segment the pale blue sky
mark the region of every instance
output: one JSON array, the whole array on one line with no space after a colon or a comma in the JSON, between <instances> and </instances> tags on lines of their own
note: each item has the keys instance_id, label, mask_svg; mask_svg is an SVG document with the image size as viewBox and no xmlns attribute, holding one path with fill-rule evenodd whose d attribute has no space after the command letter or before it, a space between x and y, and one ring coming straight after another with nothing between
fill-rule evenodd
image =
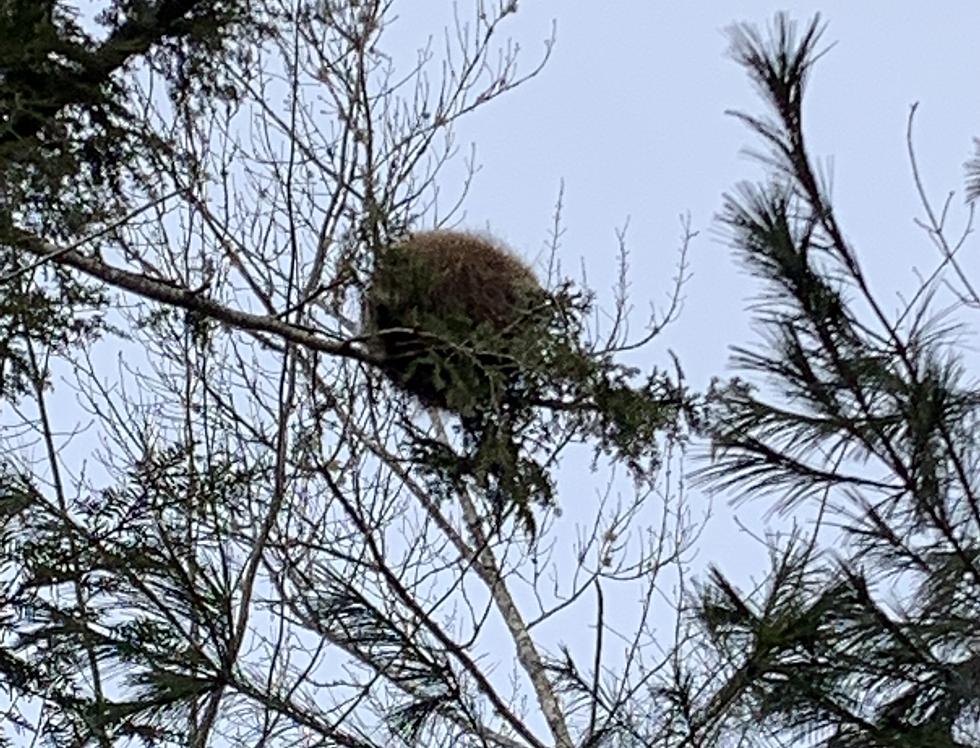
<instances>
[{"instance_id":1,"label":"pale blue sky","mask_svg":"<svg viewBox=\"0 0 980 748\"><path fill-rule=\"evenodd\" d=\"M538 77L462 119L456 133L460 154L440 179L448 202L456 196L470 144L475 144L479 169L464 205L463 226L490 229L528 259L542 256L560 183L565 184L562 262L575 275L583 262L600 302L608 306L616 273L616 230L629 220L635 330L639 331L650 303L662 304L672 286L682 213L690 213L693 227L701 232L689 249L690 274L681 318L636 360L643 365L669 365L668 348L677 353L693 386L702 389L713 375L727 374L728 345L752 341L746 303L758 287L740 271L730 251L717 237L714 219L724 193L740 180L759 177L761 168L739 152L759 141L725 109L759 112L762 105L745 73L727 57L725 28L737 21L766 24L778 10L787 10L803 24L818 10L829 25L823 43L836 45L816 66L804 108L811 153L832 163L835 206L881 298L898 303L896 292L915 290L914 265L927 274L938 262L936 252L911 220L921 214L906 155L905 134L909 105L918 100L917 139L920 164L930 196L938 201L962 184L962 163L972 154L972 137L980 135L980 101L975 85L980 63L975 31L980 28L980 2L798 2L794 3L624 0L595 3L567 0L520 0L518 10L501 31L521 44L524 71L534 67L554 26L558 37L550 61ZM384 49L408 63L432 35L438 52L455 6L448 0L414 0L394 4L396 20L386 32ZM719 516L705 544L707 558L726 564L755 544L734 538L731 524ZM739 516L757 526L763 505L739 508ZM968 268L980 268L975 246L967 246L960 257ZM462 19L473 17L470 0L456 3ZM954 222L965 217L957 198ZM765 556L758 547L750 557L761 563Z\"/></svg>"},{"instance_id":2,"label":"pale blue sky","mask_svg":"<svg viewBox=\"0 0 980 748\"><path fill-rule=\"evenodd\" d=\"M818 10L829 25L823 43L836 45L816 66L804 107L811 152L832 166L835 206L886 308L898 305L897 293L916 289L913 266L928 275L939 259L925 235L911 223L921 213L906 154L906 125L910 104L919 101L916 130L920 166L931 197L938 201L963 185L963 162L972 154L972 137L980 135L980 101L976 85L980 62L975 30L980 29L980 2L794 2L575 2L523 0L508 29L522 45L526 70L534 63L555 21L558 39L551 60L539 77L463 121L458 133L463 152L475 142L480 170L465 204L467 225L488 227L529 258L542 251L560 181L565 181L563 264L571 270L583 259L591 281L607 301L615 275L616 230L628 216L637 325L650 302L663 302L673 274L681 213L689 211L700 235L692 244L684 310L678 323L645 352L646 363L667 365L666 348L676 350L693 385L703 387L713 375L727 373L727 346L752 341L746 302L758 288L734 263L731 251L719 241L713 220L726 190L763 172L739 150L759 143L743 125L723 113L727 108L759 113L762 105L746 75L728 56L724 29L737 20L766 24L778 10L787 10L803 24ZM704 559L720 562L738 576L759 570L766 556L752 540L734 537L728 510L718 511L704 544ZM448 13L449 3L404 4L392 33L421 41ZM765 505L741 506L738 516L757 527ZM962 252L967 268L980 268L975 241ZM954 201L953 225L958 227L966 216L960 194Z\"/></svg>"},{"instance_id":3,"label":"pale blue sky","mask_svg":"<svg viewBox=\"0 0 980 748\"><path fill-rule=\"evenodd\" d=\"M760 103L743 72L724 54L727 42L721 31L734 20L766 22L785 2L638 2L576 3L551 1L522 3L514 28L529 56L557 18L558 40L551 62L540 77L462 124L460 141L475 140L482 168L466 205L471 222L487 223L525 253L534 255L545 236L559 180L566 182L566 264L583 256L594 284L606 288L613 278L614 229L629 215L637 303L663 297L672 268L680 212L691 211L695 228L708 229L726 191L739 180L759 175L758 167L739 154L740 147L757 143L742 125L724 114L725 108L759 111ZM939 199L962 184L962 163L971 153L971 136L980 135L980 100L974 86L980 63L975 31L980 28L980 4L967 2L930 3L806 2L788 8L804 21L818 8L830 25L824 39L838 44L817 64L805 110L812 154L832 157L836 206L880 288L909 288L911 263L927 268L936 258L910 221L919 212L905 152L905 127L909 104L918 100L918 150L929 189ZM688 284L685 315L669 337L697 383L720 370L728 342L745 335L744 299L752 287L734 273L729 251L704 232L691 249L693 280Z\"/></svg>"},{"instance_id":4,"label":"pale blue sky","mask_svg":"<svg viewBox=\"0 0 980 748\"><path fill-rule=\"evenodd\" d=\"M788 9L803 23L818 9L829 24L824 40L837 46L817 65L804 112L813 155L833 158L835 207L883 299L896 301L895 291L915 289L914 264L927 274L937 263L936 252L911 220L920 213L904 147L908 105L919 100L918 152L927 187L937 201L962 185L962 162L972 154L972 136L980 136L980 99L978 95L980 2L798 2L699 2L523 0L507 30L523 45L525 70L533 65L557 21L557 42L551 61L539 77L461 121L457 135L463 154L474 141L480 170L465 204L467 227L488 228L530 259L545 247L560 182L565 182L563 265L572 270L583 260L591 282L607 305L615 276L616 230L628 217L636 324L641 325L648 303L664 301L675 269L680 214L688 212L701 235L691 244L689 281L681 320L642 355L644 364L669 365L667 347L677 352L694 387L703 387L712 375L725 374L728 345L752 341L746 302L757 287L741 273L712 230L722 195L740 180L760 176L759 167L738 153L756 142L745 127L723 113L727 108L758 112L761 105L743 71L727 58L723 29L734 21L767 22L777 10ZM720 506L702 542L702 560L717 562L739 579L761 571L765 556L756 543L735 531L730 511ZM449 0L406 0L395 7L401 18L390 31L409 56L452 17ZM577 493L568 481L558 497L569 515L581 508L588 519L592 486ZM593 631L584 624L580 631L562 630L556 634L573 647L590 644ZM758 526L765 505L751 504L737 511L747 523ZM967 268L980 269L975 241L962 252ZM450 168L443 186L451 195L457 186ZM954 220L965 217L958 197ZM469 0L459 0L462 13L469 13Z\"/></svg>"}]
</instances>

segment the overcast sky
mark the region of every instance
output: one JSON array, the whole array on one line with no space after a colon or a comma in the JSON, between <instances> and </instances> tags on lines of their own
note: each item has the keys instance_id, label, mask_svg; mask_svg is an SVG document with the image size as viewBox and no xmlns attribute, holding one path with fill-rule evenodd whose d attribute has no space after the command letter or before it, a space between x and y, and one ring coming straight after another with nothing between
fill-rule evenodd
<instances>
[{"instance_id":1,"label":"overcast sky","mask_svg":"<svg viewBox=\"0 0 980 748\"><path fill-rule=\"evenodd\" d=\"M758 287L739 270L713 223L724 193L741 180L760 177L761 168L739 152L758 141L724 110L760 111L762 105L744 71L727 57L725 29L734 22L768 23L777 11L787 9L803 24L818 10L829 25L822 42L835 45L815 67L805 104L805 127L811 150L832 170L835 208L882 300L898 305L898 292L916 289L915 267L927 275L939 258L912 218L921 214L906 155L906 126L910 104L918 101L917 150L926 186L935 201L963 185L963 162L972 154L972 138L980 135L980 98L978 94L980 2L837 1L795 3L637 0L522 0L504 30L521 44L524 70L534 67L555 26L557 40L549 63L538 77L462 120L457 133L462 155L475 143L480 170L465 202L464 226L489 229L530 260L542 256L560 183L565 184L563 263L569 269L584 263L590 283L607 305L616 273L616 230L628 222L636 325L641 325L650 303L662 304L673 282L682 213L690 213L693 227L701 232L690 247L690 271L681 318L642 357L644 365L669 365L668 348L677 353L694 388L703 388L712 376L728 374L728 346L753 341L746 305ZM406 0L394 5L398 18L387 33L384 49L411 62L430 35L438 42L455 6L448 0ZM717 562L736 575L760 571L765 555L754 541L734 532L730 513L719 508L705 538L703 559ZM756 503L738 508L738 515L757 529L766 506ZM463 159L443 175L446 195L456 195ZM980 270L975 241L961 253L966 267ZM563 490L560 499L569 510L582 498ZM952 219L957 225L966 215L957 196ZM461 17L472 15L471 0L458 0Z\"/></svg>"},{"instance_id":2,"label":"overcast sky","mask_svg":"<svg viewBox=\"0 0 980 748\"><path fill-rule=\"evenodd\" d=\"M914 267L926 274L935 267L938 255L912 220L921 213L906 154L906 126L910 104L920 102L915 124L918 155L929 195L940 202L949 190L962 190L963 163L972 153L972 138L979 135L980 2L853 2L699 2L523 0L510 26L530 68L556 23L557 45L542 75L464 121L459 131L461 147L475 142L480 170L467 199L465 225L489 228L529 259L539 255L546 240L560 181L565 183L563 264L570 269L584 260L591 284L608 300L615 272L616 230L628 219L636 324L649 304L664 301L674 271L681 213L689 212L700 235L690 247L691 276L680 321L644 354L647 364L668 364L666 349L676 350L694 386L703 387L712 375L727 374L728 345L752 341L746 304L758 287L740 271L713 224L724 194L740 180L759 178L762 169L739 151L758 144L744 126L724 113L726 109L760 112L761 104L744 72L726 55L725 28L737 21L767 24L778 10L787 9L803 24L818 10L828 25L823 45L835 44L815 68L804 109L811 153L832 169L835 207L881 299L894 309L900 292L916 289ZM730 517L721 511L705 540L705 557L740 572L758 571L764 555L749 538L733 539ZM419 41L437 28L451 4L428 0L413 7L403 3L394 34ZM756 525L765 506L739 507L739 516ZM966 216L960 191L951 217L957 227ZM976 242L964 249L966 265L978 268Z\"/></svg>"},{"instance_id":3,"label":"overcast sky","mask_svg":"<svg viewBox=\"0 0 980 748\"><path fill-rule=\"evenodd\" d=\"M916 288L915 266L926 275L937 263L936 253L912 219L921 214L906 155L906 126L910 104L918 101L917 147L926 187L936 202L963 185L963 162L972 154L972 138L980 135L980 2L861 2L842 0L798 3L636 0L520 0L520 9L508 28L522 46L525 68L533 67L556 23L557 42L550 61L539 77L464 119L457 133L463 151L475 142L480 170L465 201L465 226L490 229L528 259L539 257L547 241L560 182L565 184L563 265L574 269L583 261L591 284L607 305L616 272L616 232L628 219L636 325L642 324L649 303L663 303L672 285L682 213L690 213L693 227L701 232L690 247L690 277L680 320L643 354L646 365L669 365L668 348L677 353L694 388L703 388L713 375L727 375L728 346L753 341L746 306L757 286L740 271L729 249L717 238L714 220L724 193L741 180L759 177L762 171L739 151L757 143L743 125L724 114L726 108L758 113L762 106L744 72L726 56L725 28L735 21L767 23L776 11L788 8L803 24L819 9L828 25L823 44L837 43L815 68L804 110L811 151L832 166L835 208L882 300L898 305L896 293ZM761 572L765 554L756 542L735 531L731 511L719 506L703 542L702 561L716 561L737 578ZM452 17L449 0L406 0L395 5L400 17L390 32L409 56ZM758 530L765 505L740 506L738 515ZM966 267L980 270L976 240L962 251ZM558 498L567 511L583 498L563 489ZM954 224L965 218L961 195L954 200ZM451 194L458 186L450 169L443 187ZM470 0L459 0L461 13L469 13Z\"/></svg>"},{"instance_id":4,"label":"overcast sky","mask_svg":"<svg viewBox=\"0 0 980 748\"><path fill-rule=\"evenodd\" d=\"M665 303L676 267L681 214L690 213L693 228L701 232L689 249L690 274L680 320L642 354L640 364L669 366L668 349L677 353L694 388L704 388L712 376L728 374L728 346L753 341L746 305L758 288L740 269L718 235L715 219L725 193L741 180L758 178L763 171L740 151L759 142L725 109L759 112L763 106L746 75L727 55L725 29L735 22L768 23L778 10L789 10L802 25L818 10L828 25L822 44L834 46L815 67L805 102L805 127L811 150L832 173L834 206L881 299L898 305L897 293L918 287L913 267L928 275L939 257L912 219L921 214L906 154L906 126L910 104L918 101L917 150L927 189L936 202L963 186L963 162L972 154L972 138L980 135L980 98L978 90L980 2L797 2L790 5L754 0L736 2L639 0L523 0L503 30L521 44L524 70L535 66L554 28L557 38L550 61L538 77L463 119L456 134L462 155L442 176L447 203L458 193L464 157L474 143L479 170L464 204L463 226L490 230L528 259L543 258L560 183L565 185L562 263L569 271L584 263L590 284L608 308L616 275L617 229L628 223L635 328L639 331L649 305ZM449 0L406 0L393 6L397 19L387 31L383 47L409 64L431 35L438 46L455 7ZM706 559L749 570L765 556L752 540L734 537L730 518L720 511L705 542ZM764 506L757 503L737 510L747 523L758 526ZM967 268L980 269L975 241L960 256ZM472 0L457 0L460 17L472 17ZM954 199L953 223L965 219L961 196Z\"/></svg>"}]
</instances>

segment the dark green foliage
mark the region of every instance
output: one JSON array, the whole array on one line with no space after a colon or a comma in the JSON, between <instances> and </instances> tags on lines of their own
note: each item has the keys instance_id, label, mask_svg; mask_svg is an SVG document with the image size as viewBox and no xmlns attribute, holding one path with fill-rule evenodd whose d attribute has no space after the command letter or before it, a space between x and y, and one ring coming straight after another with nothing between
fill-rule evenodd
<instances>
[{"instance_id":1,"label":"dark green foliage","mask_svg":"<svg viewBox=\"0 0 980 748\"><path fill-rule=\"evenodd\" d=\"M0 556L3 560L0 610L16 609L16 615L0 616L0 680L20 696L44 699L50 711L42 736L53 746L83 745L101 734L113 745L138 736L148 745L190 745L191 714L200 715L210 697L224 689L228 703L258 688L253 669L228 655L235 647L234 616L241 594L235 586L250 546L240 547L232 525L246 515L245 508L268 488L269 471L243 467L240 454L216 455L189 465L186 445L174 445L146 458L115 487L72 503L66 516L52 499L22 476L0 471ZM436 714L465 720L460 690L443 647L404 623L417 613L407 609L394 616L388 603L380 605L328 564L296 564L277 581L282 594L295 602L290 617L301 616L305 628L375 669L398 686L402 701L390 709L389 724L410 743ZM290 707L291 692L271 684L261 698L276 712ZM97 667L105 696L99 698L87 688Z\"/></svg>"},{"instance_id":2,"label":"dark green foliage","mask_svg":"<svg viewBox=\"0 0 980 748\"><path fill-rule=\"evenodd\" d=\"M308 604L311 628L324 634L331 640L387 675L408 697L388 712L387 720L396 734L400 735L408 745L415 745L434 715L448 716L456 720L465 719L465 712L460 703L461 696L446 657L432 641L420 634L411 636L392 622L391 616L351 587L350 582L324 568L314 579L293 579L300 589L316 590L316 594Z\"/></svg>"},{"instance_id":3,"label":"dark green foliage","mask_svg":"<svg viewBox=\"0 0 980 748\"><path fill-rule=\"evenodd\" d=\"M47 382L36 382L35 367L31 360L31 347L58 355L64 353L68 348L89 342L99 335L104 327L100 310L105 301L105 294L73 280L63 271L55 270L26 273L17 271L24 266L14 259L16 253L0 250L0 278L7 276L6 282L0 282L0 399L16 399L39 384L44 386Z\"/></svg>"},{"instance_id":4,"label":"dark green foliage","mask_svg":"<svg viewBox=\"0 0 980 748\"><path fill-rule=\"evenodd\" d=\"M258 24L249 23L241 0L115 0L99 15L105 38L93 35L76 24L71 6L59 0L6 0L0 13L0 201L0 219L16 214L48 238L75 238L88 226L118 215L125 207L125 187L144 182L146 164L163 158L180 163L182 153L143 125L124 75L148 64L166 85L174 106L185 106L193 96L206 100L234 95L226 80L228 55L238 53L232 43L255 35Z\"/></svg>"},{"instance_id":5,"label":"dark green foliage","mask_svg":"<svg viewBox=\"0 0 980 748\"><path fill-rule=\"evenodd\" d=\"M232 677L233 665L224 659L234 635L229 617L233 600L227 568L206 542L195 547L187 533L188 516L207 515L212 525L224 526L258 476L237 466L237 457L192 475L188 470L185 450L176 448L148 458L118 487L74 503L65 510L24 477L8 471L0 475L0 507L4 507L1 555L7 563L4 593L19 614L0 619L0 680L16 686L20 695L39 697L55 708L44 732L53 745L73 745L82 735L141 736L187 744L186 727L191 710ZM80 672L88 683L96 666L111 697L98 698L78 687ZM192 646L187 639L188 625L200 631L201 646Z\"/></svg>"},{"instance_id":6,"label":"dark green foliage","mask_svg":"<svg viewBox=\"0 0 980 748\"><path fill-rule=\"evenodd\" d=\"M437 527L441 517L418 495L404 512L399 482L415 490L388 453L386 408L365 408L356 386L342 406L320 404L340 393L346 367L318 365L314 353L277 338L249 328L229 336L218 321L175 308L140 310L130 345L145 343L146 362L121 356L119 379L102 380L104 361L91 362L85 345L104 329L106 298L57 267L66 250L182 286L195 273L197 251L219 264L234 253L218 234L253 240L233 206L255 186L255 217L275 234L284 227L261 200L272 183L283 188L297 274L279 288L280 268L269 262L268 313L298 290L309 215L291 212L306 188L322 190L309 161L340 146L303 148L337 126L352 161L338 182L338 223L325 222L325 247L350 225L375 224L374 188L400 202L415 178L412 165L457 114L437 114L408 132L410 159L381 156L406 122L377 95L387 58L373 47L386 4L336 2L289 5L213 0L106 0L97 33L74 22L70 2L0 2L0 142L0 397L34 396L19 407L9 441L20 469L0 475L0 681L4 686L4 727L23 725L49 746L172 745L291 741L353 746L387 744L393 736L422 745L501 743L510 733L538 743L485 679L480 619L472 641L441 587L469 605L470 544L480 533ZM378 327L408 320L414 337L389 337L388 377L423 400L460 414L462 454L432 451L423 455L433 490L450 496L463 483L484 499L491 526L511 516L533 534L537 505L553 503L552 467L569 442L586 442L601 457L623 458L639 481L655 476L661 438L675 438L689 399L680 384L659 371L644 379L586 341L582 330L592 302L564 287L545 294L525 268L511 287L464 278L484 301L501 292L503 316L474 314L481 301L455 308L427 274L391 267L421 305L388 293L375 310ZM299 79L363 86L335 122L297 93L295 119L282 129L275 102L259 119L271 141L233 154L210 141L237 132L219 117L256 66L269 64L255 42L265 15L281 28L271 49ZM62 432L74 416L43 392L55 359L75 345L68 362L82 381L78 394L95 425L83 435ZM329 256L309 279L313 295L278 320L302 325L331 263ZM333 40L304 39L303 16L337 14L318 28L343 39L337 59ZM433 525L455 544L462 563L436 564ZM293 172L280 183L277 143L296 146ZM213 296L235 310L246 297L231 280ZM211 176L245 181L213 200ZM250 163L269 166L270 183L252 180ZM425 552L399 562L404 537ZM199 222L226 201L221 227ZM356 420L378 427L379 442L354 430ZM362 127L378 119L378 141L369 146ZM267 399L279 363L283 363L278 398ZM259 263L271 246L263 244L241 260ZM342 73L318 71L315 50ZM500 582L510 584L510 558L501 558ZM251 103L269 93L263 71ZM470 108L465 74L459 114ZM323 129L306 130L306 115L314 113ZM618 728L593 733L595 746ZM425 741L448 731L461 739ZM484 727L501 724L500 740Z\"/></svg>"},{"instance_id":7,"label":"dark green foliage","mask_svg":"<svg viewBox=\"0 0 980 748\"><path fill-rule=\"evenodd\" d=\"M183 67L202 57L210 60L223 43L226 27L236 17L228 4L190 0L118 3L101 15L109 36L100 42L79 27L68 5L54 0L8 0L0 13L0 172L5 178L0 193L0 208L6 214L9 210L30 211L48 227L81 229L83 221L97 219L106 188L118 193L125 178L134 174L137 160L165 146L134 126L127 89L119 75L151 51L161 64L178 53ZM169 70L173 93L178 95L180 71Z\"/></svg>"},{"instance_id":8,"label":"dark green foliage","mask_svg":"<svg viewBox=\"0 0 980 748\"><path fill-rule=\"evenodd\" d=\"M19 250L23 228L55 246L65 246L117 219L129 209L126 190L144 181L144 164L162 158L179 165L179 153L141 126L122 74L150 61L168 83L174 102L195 94L207 97L228 89L220 77L228 61L222 54L236 34L249 35L257 26L245 24L244 3L233 0L128 0L107 5L102 17L104 38L98 39L76 23L70 4L53 0L4 0L0 5L0 398L20 394L28 385L25 339L30 338L39 349L59 353L68 345L88 340L101 326L99 311L106 297L62 271L36 271L36 256ZM100 240L90 240L86 250L97 249Z\"/></svg>"},{"instance_id":9,"label":"dark green foliage","mask_svg":"<svg viewBox=\"0 0 980 748\"><path fill-rule=\"evenodd\" d=\"M877 301L815 173L805 146L801 117L805 80L817 55L821 26L816 19L796 38L794 25L781 14L767 39L755 29L740 26L733 33L733 54L759 86L772 111L772 119L737 115L767 141L772 182L745 186L727 199L721 218L745 264L766 288L755 308L764 337L762 346L736 349L735 362L744 372L765 379L762 387L739 380L716 389L710 426L716 459L700 476L714 486L739 490L745 496L774 495L778 509L795 510L811 503L841 537L833 539L833 553L820 551L825 535L773 551L773 573L761 594L743 595L717 570L699 595L698 614L729 675L691 731L702 732L724 723L730 731L798 740L831 748L914 748L975 745L980 738L980 487L977 434L980 390L963 376L957 328L929 312L937 288L928 285L899 316L888 316Z\"/></svg>"}]
</instances>

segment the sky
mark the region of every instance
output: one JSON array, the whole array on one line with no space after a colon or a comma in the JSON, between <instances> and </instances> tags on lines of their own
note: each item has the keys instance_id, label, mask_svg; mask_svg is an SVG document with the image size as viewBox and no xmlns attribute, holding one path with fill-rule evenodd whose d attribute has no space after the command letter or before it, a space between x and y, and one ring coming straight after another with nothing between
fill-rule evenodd
<instances>
[{"instance_id":1,"label":"sky","mask_svg":"<svg viewBox=\"0 0 980 748\"><path fill-rule=\"evenodd\" d=\"M758 114L763 106L745 72L728 57L725 29L737 21L766 25L777 11L788 10L802 25L818 12L827 24L822 46L833 48L816 64L805 100L805 127L811 153L832 176L835 210L880 298L894 305L917 288L916 270L926 276L937 264L938 254L912 220L922 214L909 166L905 140L909 107L917 101L916 146L925 186L935 202L963 186L963 162L973 153L972 138L980 135L980 99L975 92L980 56L975 30L980 28L980 2L821 2L610 0L604 4L564 0L521 0L501 31L521 46L521 70L533 69L554 34L551 57L539 76L461 119L455 132L460 154L439 177L448 204L458 193L465 172L464 159L473 145L479 170L463 203L460 226L490 231L543 271L556 200L563 185L561 265L576 278L583 267L600 306L609 309L617 276L617 230L627 226L634 331L640 333L651 305L662 311L673 287L683 214L699 234L690 244L682 310L678 320L630 363L646 367L671 365L669 351L677 354L691 387L702 390L713 377L734 374L727 364L730 346L754 341L747 305L760 287L740 269L715 220L726 191L765 172L742 151L759 143L726 109ZM438 48L455 12L470 19L474 5L468 0L403 0L393 4L394 22L385 30L384 50L408 64L431 37ZM703 544L704 561L719 562L739 577L761 570L766 554L756 541L739 535L722 498ZM765 506L757 502L738 506L737 513L749 526L761 528ZM967 246L961 256L967 268L980 268L975 247ZM953 199L953 226L966 217L961 196Z\"/></svg>"},{"instance_id":2,"label":"sky","mask_svg":"<svg viewBox=\"0 0 980 748\"><path fill-rule=\"evenodd\" d=\"M832 195L839 218L885 308L894 308L917 287L916 270L926 276L936 265L939 255L912 219L923 215L908 161L906 131L910 106L916 101L915 138L917 157L929 198L940 203L955 189L950 221L957 228L966 218L962 195L963 163L973 152L972 138L980 135L980 100L975 91L980 59L975 30L980 28L980 4L972 2L706 2L571 2L522 0L507 30L521 46L525 71L534 65L554 27L557 40L550 60L539 76L461 122L457 135L462 152L475 144L479 171L466 199L463 226L489 229L530 260L543 258L559 186L564 183L562 264L570 271L585 266L590 284L608 306L616 276L617 230L627 222L636 330L650 304L663 306L675 274L682 213L700 233L689 247L690 274L680 318L638 360L647 366L668 365L668 349L677 353L692 387L704 388L713 376L734 374L727 364L730 346L755 340L746 307L760 287L741 270L714 221L724 194L742 180L757 180L765 172L742 150L759 142L725 110L762 112L762 104L745 72L728 57L725 29L737 21L766 25L777 11L787 10L802 24L818 12L827 24L822 47L832 47L815 67L803 106L810 152L832 176ZM762 572L766 556L759 543L739 532L723 497L704 538L702 560L719 563L739 578ZM449 18L450 3L403 4L391 34L420 42ZM737 517L761 531L766 505L756 501L736 507ZM975 241L962 251L967 269L979 266Z\"/></svg>"},{"instance_id":3,"label":"sky","mask_svg":"<svg viewBox=\"0 0 980 748\"><path fill-rule=\"evenodd\" d=\"M748 332L744 303L754 286L740 276L728 250L713 232L722 194L740 180L757 178L762 171L739 150L758 141L724 110L760 111L760 102L743 71L726 56L725 28L735 21L766 22L787 5L768 2L612 2L603 4L524 0L511 27L529 66L555 21L558 39L551 60L540 76L461 123L458 138L463 149L475 142L480 170L466 202L466 225L487 226L530 259L542 251L560 181L565 183L564 263L573 267L583 259L592 285L601 291L615 280L616 229L628 218L636 308L664 300L675 263L680 214L690 212L694 227L702 232L690 251L693 277L686 289L685 315L669 339L697 383L724 369L727 345ZM803 22L817 10L829 24L823 42L836 44L814 69L805 113L812 154L832 160L835 206L870 273L883 290L912 287L911 264L929 268L935 259L923 235L914 229L911 218L920 214L906 154L906 123L910 104L918 101L917 144L928 190L938 199L962 185L962 164L972 153L971 137L980 136L980 100L973 88L980 57L974 30L980 27L980 3L922 3L800 2L788 9ZM434 23L404 12L401 20L425 33Z\"/></svg>"},{"instance_id":4,"label":"sky","mask_svg":"<svg viewBox=\"0 0 980 748\"><path fill-rule=\"evenodd\" d=\"M916 289L915 267L925 275L937 264L937 253L912 220L921 213L906 154L906 127L910 104L918 102L916 144L926 188L936 202L963 186L963 162L972 155L972 137L980 136L979 47L980 2L813 2L612 0L602 3L579 0L522 0L506 31L521 44L524 69L534 66L554 28L557 42L541 75L461 121L456 133L463 155L475 143L479 170L465 202L464 226L490 230L529 260L542 259L560 186L564 184L562 264L570 270L583 266L601 304L609 304L616 276L617 230L626 224L637 331L650 304L662 305L672 287L683 213L700 233L690 245L689 272L680 319L637 360L645 366L669 366L668 350L676 352L694 389L705 387L712 376L733 374L727 363L729 346L754 340L747 305L759 286L745 276L718 235L715 219L724 194L741 180L761 177L761 168L740 152L757 141L726 109L760 112L762 105L746 75L726 54L725 28L734 22L767 23L778 10L788 10L803 23L819 10L828 25L823 43L836 43L815 67L804 109L810 148L832 171L837 214L882 299L899 304L898 294ZM766 507L759 502L728 508L723 496L702 539L700 561L718 563L737 579L747 580L764 572L765 553L759 543L738 530L734 516L760 531ZM452 18L449 0L404 0L394 6L399 17L389 33L408 55ZM966 267L979 269L975 241L963 250ZM446 192L458 190L460 169L444 174ZM966 217L959 192L950 218L956 226ZM563 490L561 502L580 498ZM592 634L583 627L584 644Z\"/></svg>"}]
</instances>

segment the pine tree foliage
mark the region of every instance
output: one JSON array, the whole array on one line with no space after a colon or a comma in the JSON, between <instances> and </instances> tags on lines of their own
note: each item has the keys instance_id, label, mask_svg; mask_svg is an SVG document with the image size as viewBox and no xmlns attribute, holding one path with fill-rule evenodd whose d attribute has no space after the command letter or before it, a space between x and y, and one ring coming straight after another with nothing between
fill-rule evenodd
<instances>
[{"instance_id":1,"label":"pine tree foliage","mask_svg":"<svg viewBox=\"0 0 980 748\"><path fill-rule=\"evenodd\" d=\"M771 170L769 182L743 185L726 198L722 221L741 260L765 288L755 308L763 340L757 346L736 349L734 360L747 377L717 388L711 421L714 461L699 474L702 481L745 497L772 496L777 511L809 511L824 527L807 540L797 534L781 547L773 540L773 570L764 588L744 595L717 568L701 589L697 607L700 623L715 643L719 667L728 674L691 728L691 735L749 734L751 739L840 748L917 748L980 745L980 445L977 440L980 390L966 371L961 346L965 328L936 308L943 275L934 275L899 313L891 313L875 294L808 152L802 118L806 87L821 50L823 26L817 17L801 28L781 14L766 33L744 24L732 30L732 55L754 80L770 111L764 116L736 114L766 145L759 155ZM939 247L950 247L942 225L931 226ZM944 253L943 266L959 270L953 251Z\"/></svg>"},{"instance_id":2,"label":"pine tree foliage","mask_svg":"<svg viewBox=\"0 0 980 748\"><path fill-rule=\"evenodd\" d=\"M245 22L244 4L233 0L165 0L111 3L102 6L100 34L83 28L70 5L54 0L4 0L0 5L0 289L0 396L17 396L29 388L27 353L19 339L26 330L37 341L61 349L97 338L103 323L104 291L17 248L26 227L33 232L32 239L71 244L82 241L96 246L140 204L135 199L160 158L187 163L163 138L146 136L139 125L143 115L133 103L134 86L124 77L138 69L163 81L172 100L185 102L233 93L218 62L233 51L231 41L257 37L256 28Z\"/></svg>"},{"instance_id":3,"label":"pine tree foliage","mask_svg":"<svg viewBox=\"0 0 980 748\"><path fill-rule=\"evenodd\" d=\"M980 137L974 140L976 155L970 160L965 165L967 179L966 190L966 198L970 201L975 201L980 195Z\"/></svg>"},{"instance_id":4,"label":"pine tree foliage","mask_svg":"<svg viewBox=\"0 0 980 748\"><path fill-rule=\"evenodd\" d=\"M621 283L607 316L586 289L568 290L569 303L526 336L528 355L506 434L498 418L479 424L513 440L516 451L494 452L503 440L485 439L471 463L456 421L400 394L383 375L356 317L380 247L405 228L444 228L459 220L439 173L456 152L456 123L535 77L550 54L551 40L528 69L510 28L518 3L471 1L415 39L397 23L402 12L430 22L431 4L369 0L99 0L85 17L67 0L0 0L0 743L23 736L45 746L442 746L513 748L642 745L667 717L650 695L669 655L649 639L667 576L683 566L698 525L684 506L683 486L659 481L680 466L693 409L679 367L640 373L621 358L649 343L677 313L690 231L685 228L671 304L638 335L627 298L627 251L620 247ZM550 239L551 270L540 285L552 295L567 286L557 269L562 219L558 209ZM586 455L567 504L553 478L563 457ZM609 654L612 631L621 647L623 608L632 614L625 662ZM485 464L513 460L512 483L485 481ZM566 357L536 339L557 333ZM575 509L558 539L559 506ZM496 518L493 511L509 500L520 511ZM487 331L464 330L476 349Z\"/></svg>"}]
</instances>

